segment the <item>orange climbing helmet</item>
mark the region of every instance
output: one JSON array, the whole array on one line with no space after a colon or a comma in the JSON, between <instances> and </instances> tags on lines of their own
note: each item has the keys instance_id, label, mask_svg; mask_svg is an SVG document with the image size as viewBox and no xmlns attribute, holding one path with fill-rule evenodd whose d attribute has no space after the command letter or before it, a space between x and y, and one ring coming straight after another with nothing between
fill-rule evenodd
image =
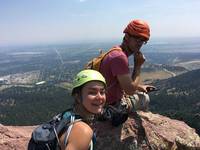
<instances>
[{"instance_id":1,"label":"orange climbing helmet","mask_svg":"<svg viewBox=\"0 0 200 150\"><path fill-rule=\"evenodd\" d=\"M132 36L136 36L145 38L146 41L148 41L150 36L150 29L148 24L147 23L147 22L137 19L138 20L132 20L127 26L124 30L123 33L127 33Z\"/></svg>"}]
</instances>

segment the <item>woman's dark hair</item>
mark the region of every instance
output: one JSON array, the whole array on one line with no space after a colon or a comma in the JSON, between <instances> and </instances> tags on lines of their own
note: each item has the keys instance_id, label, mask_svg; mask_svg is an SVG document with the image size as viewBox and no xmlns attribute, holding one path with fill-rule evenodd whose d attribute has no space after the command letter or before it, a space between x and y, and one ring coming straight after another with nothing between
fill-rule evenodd
<instances>
[{"instance_id":1,"label":"woman's dark hair","mask_svg":"<svg viewBox=\"0 0 200 150\"><path fill-rule=\"evenodd\" d=\"M70 95L74 96L76 94L81 94L81 89L82 91L83 86L79 86L79 87L73 89L72 94Z\"/></svg>"}]
</instances>

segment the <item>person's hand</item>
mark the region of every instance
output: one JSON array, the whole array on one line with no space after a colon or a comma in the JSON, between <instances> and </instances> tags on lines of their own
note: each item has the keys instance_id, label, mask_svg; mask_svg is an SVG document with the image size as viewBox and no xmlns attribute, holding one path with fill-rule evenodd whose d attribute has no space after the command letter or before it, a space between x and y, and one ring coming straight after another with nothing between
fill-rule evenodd
<instances>
[{"instance_id":1,"label":"person's hand","mask_svg":"<svg viewBox=\"0 0 200 150\"><path fill-rule=\"evenodd\" d=\"M147 86L148 85L143 85L139 84L137 87L137 91L143 92L147 93L147 88L146 90Z\"/></svg>"},{"instance_id":2,"label":"person's hand","mask_svg":"<svg viewBox=\"0 0 200 150\"><path fill-rule=\"evenodd\" d=\"M143 92L147 93L150 92L155 91L158 89L154 86L150 85L140 85L142 84L138 85L137 90Z\"/></svg>"},{"instance_id":3,"label":"person's hand","mask_svg":"<svg viewBox=\"0 0 200 150\"><path fill-rule=\"evenodd\" d=\"M147 92L151 92L159 90L154 86L148 85L146 88Z\"/></svg>"},{"instance_id":4,"label":"person's hand","mask_svg":"<svg viewBox=\"0 0 200 150\"><path fill-rule=\"evenodd\" d=\"M142 65L145 61L145 57L139 50L134 56L134 63L135 67L138 67Z\"/></svg>"}]
</instances>

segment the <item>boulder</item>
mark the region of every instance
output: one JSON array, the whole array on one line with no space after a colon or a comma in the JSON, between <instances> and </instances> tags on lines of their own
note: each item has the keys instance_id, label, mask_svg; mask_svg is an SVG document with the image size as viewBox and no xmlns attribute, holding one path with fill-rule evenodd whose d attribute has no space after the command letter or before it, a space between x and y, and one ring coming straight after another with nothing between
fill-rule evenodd
<instances>
[{"instance_id":1,"label":"boulder","mask_svg":"<svg viewBox=\"0 0 200 150\"><path fill-rule=\"evenodd\" d=\"M154 114L150 112L143 112L141 111L130 114L128 120L123 124L117 127L112 127L111 122L99 122L96 124L97 140L97 150L103 150L101 149L108 150L200 150L200 138L193 128L189 127L186 123L163 116L158 114Z\"/></svg>"},{"instance_id":2,"label":"boulder","mask_svg":"<svg viewBox=\"0 0 200 150\"><path fill-rule=\"evenodd\" d=\"M117 127L113 127L109 121L102 121L95 124L95 130L97 135L97 139L96 148L98 150L145 150L200 150L200 138L193 128L189 127L188 125L181 121L175 120L158 114L154 114L150 112L141 112L135 112L129 115L129 117L125 123ZM31 134L33 130L36 126L5 126L0 124L0 150L26 150Z\"/></svg>"}]
</instances>

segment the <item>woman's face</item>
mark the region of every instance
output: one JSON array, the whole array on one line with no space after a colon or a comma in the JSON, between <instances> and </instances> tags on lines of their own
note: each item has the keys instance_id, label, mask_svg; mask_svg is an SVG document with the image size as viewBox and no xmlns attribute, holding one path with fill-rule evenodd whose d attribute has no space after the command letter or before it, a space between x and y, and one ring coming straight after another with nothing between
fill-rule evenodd
<instances>
[{"instance_id":1,"label":"woman's face","mask_svg":"<svg viewBox=\"0 0 200 150\"><path fill-rule=\"evenodd\" d=\"M104 105L106 101L105 88L103 83L98 81L93 81L86 83L83 87L81 92L82 98L82 102L83 106L87 109L86 110L94 114L97 114L102 112L103 108Z\"/></svg>"}]
</instances>

